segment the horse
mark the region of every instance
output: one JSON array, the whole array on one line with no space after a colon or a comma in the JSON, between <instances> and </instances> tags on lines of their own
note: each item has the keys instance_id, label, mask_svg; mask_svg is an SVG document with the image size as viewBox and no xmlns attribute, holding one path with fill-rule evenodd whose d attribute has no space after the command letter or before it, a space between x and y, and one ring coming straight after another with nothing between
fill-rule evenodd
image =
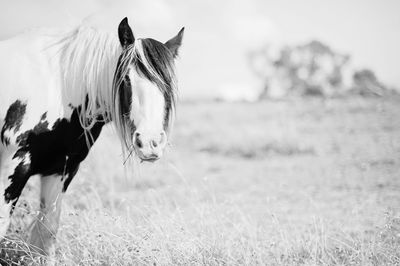
<instances>
[{"instance_id":1,"label":"horse","mask_svg":"<svg viewBox=\"0 0 400 266\"><path fill-rule=\"evenodd\" d=\"M1 193L0 204L0 238L4 237L8 228L12 213L26 183L31 176L40 176L40 210L31 230L27 241L34 250L45 256L54 254L54 245L59 225L62 199L79 168L80 164L86 157L107 123L113 123L122 148L125 154L134 156L143 161L153 162L162 157L171 131L177 98L177 83L175 63L183 39L184 27L176 35L165 43L149 38L135 38L127 18L123 18L115 32L106 32L84 23L70 30L32 30L0 42L0 185Z\"/></svg>"}]
</instances>

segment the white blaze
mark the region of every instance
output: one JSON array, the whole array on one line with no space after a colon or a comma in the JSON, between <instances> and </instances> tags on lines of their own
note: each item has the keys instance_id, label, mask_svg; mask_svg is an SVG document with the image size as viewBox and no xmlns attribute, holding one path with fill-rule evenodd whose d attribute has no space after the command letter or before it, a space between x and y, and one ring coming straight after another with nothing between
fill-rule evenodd
<instances>
[{"instance_id":1,"label":"white blaze","mask_svg":"<svg viewBox=\"0 0 400 266\"><path fill-rule=\"evenodd\" d=\"M131 69L129 73L129 76L131 80L132 90L132 108L130 116L131 120L133 120L135 124L137 132L141 134L153 136L160 134L163 130L165 110L165 99L157 85L140 76L135 70Z\"/></svg>"}]
</instances>

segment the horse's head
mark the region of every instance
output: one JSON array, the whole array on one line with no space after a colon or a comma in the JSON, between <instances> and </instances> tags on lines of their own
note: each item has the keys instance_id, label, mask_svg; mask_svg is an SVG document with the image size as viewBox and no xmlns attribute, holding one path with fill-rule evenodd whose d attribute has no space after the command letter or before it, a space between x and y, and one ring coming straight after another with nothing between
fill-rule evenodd
<instances>
[{"instance_id":1,"label":"horse's head","mask_svg":"<svg viewBox=\"0 0 400 266\"><path fill-rule=\"evenodd\" d=\"M164 43L149 38L135 40L134 36L126 18L121 21L118 30L118 35L122 48L122 52L119 59L113 85L114 111L114 121L121 138L129 152L134 151L141 160L148 161L155 161L161 157L168 141L176 99L176 80L174 62L181 44L184 30L183 28L175 37Z\"/></svg>"}]
</instances>

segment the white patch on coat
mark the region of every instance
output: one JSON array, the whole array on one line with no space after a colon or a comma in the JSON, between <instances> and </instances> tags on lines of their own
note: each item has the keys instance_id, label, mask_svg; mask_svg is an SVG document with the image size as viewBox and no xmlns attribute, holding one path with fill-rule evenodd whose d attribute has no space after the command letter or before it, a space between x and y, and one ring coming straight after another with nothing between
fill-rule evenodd
<instances>
[{"instance_id":1,"label":"white patch on coat","mask_svg":"<svg viewBox=\"0 0 400 266\"><path fill-rule=\"evenodd\" d=\"M159 135L163 131L165 112L165 99L157 85L144 78L138 73L134 69L130 69L129 75L132 87L132 107L130 115L130 119L134 121L136 127L136 131L143 135L148 135L152 136Z\"/></svg>"}]
</instances>

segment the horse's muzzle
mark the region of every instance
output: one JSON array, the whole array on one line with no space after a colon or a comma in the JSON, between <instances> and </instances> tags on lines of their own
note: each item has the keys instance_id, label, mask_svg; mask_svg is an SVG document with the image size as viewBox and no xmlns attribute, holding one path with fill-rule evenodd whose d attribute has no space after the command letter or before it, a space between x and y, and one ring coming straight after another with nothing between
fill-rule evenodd
<instances>
[{"instance_id":1,"label":"horse's muzzle","mask_svg":"<svg viewBox=\"0 0 400 266\"><path fill-rule=\"evenodd\" d=\"M138 132L134 132L134 138L133 142L134 144L134 148L138 157L143 161L150 162L154 162L161 158L163 154L163 151L166 145L167 141L167 137L164 131L162 133L150 135L151 134L142 134Z\"/></svg>"}]
</instances>

